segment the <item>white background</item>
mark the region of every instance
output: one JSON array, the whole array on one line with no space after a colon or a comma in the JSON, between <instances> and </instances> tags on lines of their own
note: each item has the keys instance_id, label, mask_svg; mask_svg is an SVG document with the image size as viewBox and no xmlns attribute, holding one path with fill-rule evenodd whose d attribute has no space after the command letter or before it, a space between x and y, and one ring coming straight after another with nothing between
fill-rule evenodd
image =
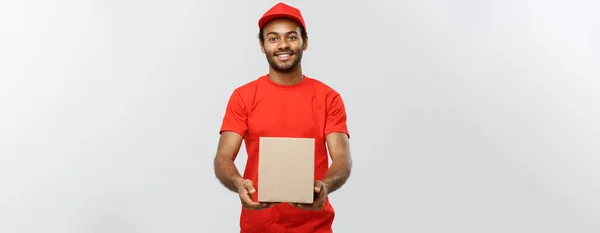
<instances>
[{"instance_id":1,"label":"white background","mask_svg":"<svg viewBox=\"0 0 600 233\"><path fill-rule=\"evenodd\" d=\"M346 186L330 196L337 213L335 232L447 232L474 233L537 232L585 233L600 232L600 45L600 4L596 1L543 1L539 0L483 1L316 1L298 0L287 2L301 9L308 25L309 47L304 56L303 67L306 74L325 82L341 93L347 106L355 168ZM40 1L25 0L0 2L0 233L95 233L238 232L239 202L236 195L223 188L214 177L212 163L225 106L231 90L267 72L267 64L257 42L257 19L277 1L121 0L78 0ZM243 149L236 164L243 170L246 155Z\"/></svg>"}]
</instances>

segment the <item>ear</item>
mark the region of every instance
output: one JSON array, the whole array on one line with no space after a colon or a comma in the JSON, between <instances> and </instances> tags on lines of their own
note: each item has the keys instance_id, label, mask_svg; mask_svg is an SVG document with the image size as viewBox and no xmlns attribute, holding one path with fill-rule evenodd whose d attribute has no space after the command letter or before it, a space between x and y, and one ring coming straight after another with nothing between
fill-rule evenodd
<instances>
[{"instance_id":1,"label":"ear","mask_svg":"<svg viewBox=\"0 0 600 233\"><path fill-rule=\"evenodd\" d=\"M261 49L261 51L264 55L266 52L265 53L264 43L259 40L261 39L257 40L259 41L259 45Z\"/></svg>"},{"instance_id":2,"label":"ear","mask_svg":"<svg viewBox=\"0 0 600 233\"><path fill-rule=\"evenodd\" d=\"M308 46L308 37L303 41L303 46L302 48L305 52L307 50Z\"/></svg>"}]
</instances>

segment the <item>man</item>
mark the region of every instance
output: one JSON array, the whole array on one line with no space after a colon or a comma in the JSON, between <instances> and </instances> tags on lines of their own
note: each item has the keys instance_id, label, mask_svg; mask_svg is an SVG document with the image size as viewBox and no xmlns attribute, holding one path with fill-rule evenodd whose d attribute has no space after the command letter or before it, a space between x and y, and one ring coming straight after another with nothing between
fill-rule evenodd
<instances>
[{"instance_id":1,"label":"man","mask_svg":"<svg viewBox=\"0 0 600 233\"><path fill-rule=\"evenodd\" d=\"M269 73L235 89L229 99L220 131L220 137L214 163L216 176L225 187L238 194L242 205L240 220L241 233L269 233L273 232L304 233L331 233L335 213L329 201L328 195L337 190L345 183L350 175L352 161L349 148L349 134L346 123L346 113L344 103L339 93L323 83L307 76L302 73L301 63L303 52L307 49L308 41L304 20L299 10L283 3L278 3L266 12L259 21L259 39L261 51L265 54L269 65ZM315 181L314 185L315 201L311 204L279 203L257 203L258 159L259 137L276 137L315 138ZM248 156L243 178L239 173L234 163L243 140L245 143ZM333 161L329 167L328 153Z\"/></svg>"}]
</instances>

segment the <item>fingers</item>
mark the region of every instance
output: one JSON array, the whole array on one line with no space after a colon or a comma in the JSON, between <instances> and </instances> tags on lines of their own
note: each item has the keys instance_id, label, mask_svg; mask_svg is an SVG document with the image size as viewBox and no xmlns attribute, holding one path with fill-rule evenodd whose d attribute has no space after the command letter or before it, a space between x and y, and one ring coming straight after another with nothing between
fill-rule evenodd
<instances>
[{"instance_id":1,"label":"fingers","mask_svg":"<svg viewBox=\"0 0 600 233\"><path fill-rule=\"evenodd\" d=\"M311 210L313 209L313 205L312 204L296 203L289 203L293 206L300 209L307 210Z\"/></svg>"},{"instance_id":2,"label":"fingers","mask_svg":"<svg viewBox=\"0 0 600 233\"><path fill-rule=\"evenodd\" d=\"M276 204L274 203L266 203L254 202L250 200L246 200L242 202L243 207L248 209L255 210L259 210L269 208Z\"/></svg>"},{"instance_id":3,"label":"fingers","mask_svg":"<svg viewBox=\"0 0 600 233\"><path fill-rule=\"evenodd\" d=\"M260 207L261 205L260 209L264 209L272 207L278 203L260 203Z\"/></svg>"},{"instance_id":4,"label":"fingers","mask_svg":"<svg viewBox=\"0 0 600 233\"><path fill-rule=\"evenodd\" d=\"M320 210L323 208L323 204L318 202L315 202L311 204L299 203L289 203L293 206L300 209L305 210Z\"/></svg>"},{"instance_id":5,"label":"fingers","mask_svg":"<svg viewBox=\"0 0 600 233\"><path fill-rule=\"evenodd\" d=\"M321 210L324 206L325 200L327 195L327 191L325 186L324 185L321 181L315 181L314 188L314 199L313 203L309 204L301 203L289 203L293 206L300 209L307 210Z\"/></svg>"},{"instance_id":6,"label":"fingers","mask_svg":"<svg viewBox=\"0 0 600 233\"><path fill-rule=\"evenodd\" d=\"M251 180L245 180L243 184L243 188L239 191L239 196L243 207L249 209L255 210L259 210L269 208L279 203L266 203L254 202L252 198L252 196L256 191Z\"/></svg>"},{"instance_id":7,"label":"fingers","mask_svg":"<svg viewBox=\"0 0 600 233\"><path fill-rule=\"evenodd\" d=\"M323 182L321 181L315 181L315 183L314 187L315 193L321 193L325 188L326 190L326 188Z\"/></svg>"},{"instance_id":8,"label":"fingers","mask_svg":"<svg viewBox=\"0 0 600 233\"><path fill-rule=\"evenodd\" d=\"M246 189L239 194L239 195L243 206L250 209L257 208L259 207L259 203L255 202L252 201L252 198Z\"/></svg>"},{"instance_id":9,"label":"fingers","mask_svg":"<svg viewBox=\"0 0 600 233\"><path fill-rule=\"evenodd\" d=\"M255 191L253 186L252 181L246 179L242 185L242 188L237 192L239 192L239 196L243 207L250 209L256 209L260 207L260 204L257 202L253 202L252 197L252 193L253 195Z\"/></svg>"},{"instance_id":10,"label":"fingers","mask_svg":"<svg viewBox=\"0 0 600 233\"><path fill-rule=\"evenodd\" d=\"M246 181L243 186L247 190L249 194L254 194L255 192L254 186L252 181L250 180L246 180Z\"/></svg>"},{"instance_id":11,"label":"fingers","mask_svg":"<svg viewBox=\"0 0 600 233\"><path fill-rule=\"evenodd\" d=\"M318 187L315 187L315 193L317 197L317 200L314 202L323 202L327 195L327 190L325 190L325 188L322 183L319 183Z\"/></svg>"},{"instance_id":12,"label":"fingers","mask_svg":"<svg viewBox=\"0 0 600 233\"><path fill-rule=\"evenodd\" d=\"M259 210L266 209L272 207L279 203L268 203L256 202L252 202L251 199L248 203L244 204L243 203L243 207L248 209L255 210Z\"/></svg>"},{"instance_id":13,"label":"fingers","mask_svg":"<svg viewBox=\"0 0 600 233\"><path fill-rule=\"evenodd\" d=\"M301 209L308 210L320 210L324 207L325 199L325 195L321 194L322 195L318 195L311 204L297 203L293 206L295 206Z\"/></svg>"},{"instance_id":14,"label":"fingers","mask_svg":"<svg viewBox=\"0 0 600 233\"><path fill-rule=\"evenodd\" d=\"M325 200L325 196L323 195L319 195L319 196L313 203L311 207L314 209L319 210L321 210L324 206Z\"/></svg>"}]
</instances>

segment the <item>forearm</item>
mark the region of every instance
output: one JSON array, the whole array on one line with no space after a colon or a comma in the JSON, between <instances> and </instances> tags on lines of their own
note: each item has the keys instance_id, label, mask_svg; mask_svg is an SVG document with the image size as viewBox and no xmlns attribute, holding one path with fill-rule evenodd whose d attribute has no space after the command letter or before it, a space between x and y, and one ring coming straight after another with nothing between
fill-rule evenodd
<instances>
[{"instance_id":1,"label":"forearm","mask_svg":"<svg viewBox=\"0 0 600 233\"><path fill-rule=\"evenodd\" d=\"M239 173L237 168L232 160L225 158L216 156L214 163L215 169L215 174L218 180L228 189L234 192L238 192L236 185L239 180L243 179Z\"/></svg>"},{"instance_id":2,"label":"forearm","mask_svg":"<svg viewBox=\"0 0 600 233\"><path fill-rule=\"evenodd\" d=\"M322 181L328 189L328 193L332 193L342 187L346 182L350 176L352 164L352 162L350 158L346 156L340 156L332 161L332 163L324 177Z\"/></svg>"}]
</instances>

